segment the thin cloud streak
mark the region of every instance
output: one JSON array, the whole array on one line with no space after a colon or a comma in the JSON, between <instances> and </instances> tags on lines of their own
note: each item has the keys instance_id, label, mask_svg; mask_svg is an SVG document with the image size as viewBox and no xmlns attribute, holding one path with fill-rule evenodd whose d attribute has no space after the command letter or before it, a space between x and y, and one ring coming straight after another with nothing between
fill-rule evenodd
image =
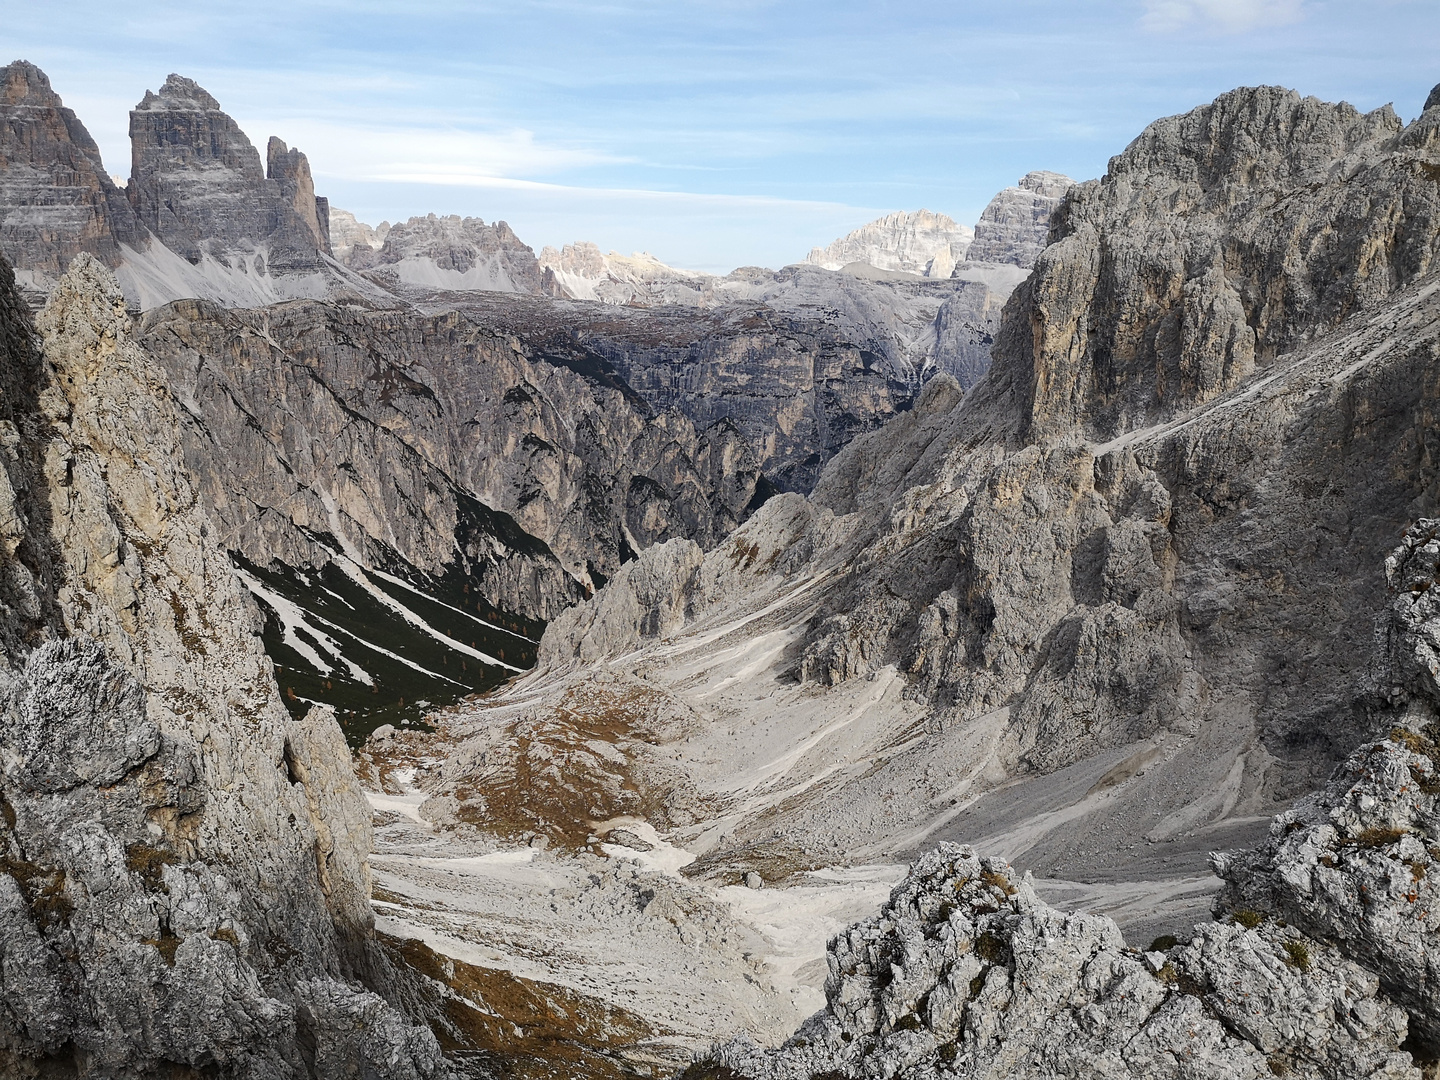
<instances>
[{"instance_id":1,"label":"thin cloud streak","mask_svg":"<svg viewBox=\"0 0 1440 1080\"><path fill-rule=\"evenodd\" d=\"M1145 0L1145 12L1141 23L1147 30L1164 33L1199 28L1231 34L1246 32L1257 28L1285 25L1297 22L1305 16L1304 0Z\"/></svg>"}]
</instances>

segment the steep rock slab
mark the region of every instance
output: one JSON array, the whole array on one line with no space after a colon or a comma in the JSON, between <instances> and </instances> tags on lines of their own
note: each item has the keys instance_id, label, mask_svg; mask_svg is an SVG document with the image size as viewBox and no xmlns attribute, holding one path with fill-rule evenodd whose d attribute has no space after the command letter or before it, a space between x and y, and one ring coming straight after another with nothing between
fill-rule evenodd
<instances>
[{"instance_id":1,"label":"steep rock slab","mask_svg":"<svg viewBox=\"0 0 1440 1080\"><path fill-rule=\"evenodd\" d=\"M218 546L176 441L179 419L158 367L132 342L122 295L100 263L78 255L39 320L46 353L36 394L43 422L38 431L48 520L30 520L28 529L46 529L55 564L52 600L63 622L6 682L4 750L0 781L6 804L0 933L7 974L0 1054L13 1075L48 1075L63 1067L82 1075L131 1076L216 1067L244 1076L290 1077L358 1072L405 1079L439 1074L439 1053L429 1032L411 1027L375 994L340 979L383 976L383 962L369 943L368 821L331 715L320 711L296 728L284 712L253 627L253 612ZM364 1018L372 1019L383 1035L362 1036Z\"/></svg>"},{"instance_id":2,"label":"steep rock slab","mask_svg":"<svg viewBox=\"0 0 1440 1080\"><path fill-rule=\"evenodd\" d=\"M76 254L87 251L113 269L121 262L121 245L140 246L145 235L124 195L105 171L97 145L72 110L65 107L41 69L21 60L0 69L0 251L21 274L25 286L46 293Z\"/></svg>"}]
</instances>

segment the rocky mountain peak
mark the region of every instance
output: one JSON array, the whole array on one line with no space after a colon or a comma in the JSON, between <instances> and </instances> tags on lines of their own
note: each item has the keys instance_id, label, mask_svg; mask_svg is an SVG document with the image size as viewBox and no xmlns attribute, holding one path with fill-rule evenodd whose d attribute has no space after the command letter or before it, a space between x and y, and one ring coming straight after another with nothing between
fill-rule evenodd
<instances>
[{"instance_id":1,"label":"rocky mountain peak","mask_svg":"<svg viewBox=\"0 0 1440 1080\"><path fill-rule=\"evenodd\" d=\"M1026 174L1018 183L1018 187L1044 197L1059 199L1076 181L1063 174L1042 170L1037 170Z\"/></svg>"},{"instance_id":2,"label":"rocky mountain peak","mask_svg":"<svg viewBox=\"0 0 1440 1080\"><path fill-rule=\"evenodd\" d=\"M1191 112L1155 122L1111 162L1106 177L1070 189L1052 224L1053 243L1038 260L995 347L997 380L1016 379L1022 417L1036 438L1071 431L1102 440L1168 418L1226 391L1261 367L1434 268L1440 248L1440 188L1434 181L1437 124L1430 112L1405 129L1390 106L1366 114L1345 103L1328 104L1280 87L1236 89Z\"/></svg>"},{"instance_id":3,"label":"rocky mountain peak","mask_svg":"<svg viewBox=\"0 0 1440 1080\"><path fill-rule=\"evenodd\" d=\"M129 116L133 169L128 194L138 217L165 246L195 265L208 255L230 267L244 263L262 275L271 270L308 270L318 265L317 253L328 252L328 205L315 198L309 167L304 155L275 138L267 148L269 176L253 143L211 95L190 79L171 74L158 94L149 91Z\"/></svg>"},{"instance_id":4,"label":"rocky mountain peak","mask_svg":"<svg viewBox=\"0 0 1440 1080\"><path fill-rule=\"evenodd\" d=\"M922 209L914 212L895 212L869 223L824 247L812 249L805 261L834 271L858 262L883 270L898 271L932 277L949 277L956 262L964 258L974 236L973 230L944 215Z\"/></svg>"},{"instance_id":5,"label":"rocky mountain peak","mask_svg":"<svg viewBox=\"0 0 1440 1080\"><path fill-rule=\"evenodd\" d=\"M439 216L433 213L391 226L376 260L377 270L395 282L427 288L532 293L541 292L541 270L532 249L523 243L504 220L489 225L479 217Z\"/></svg>"},{"instance_id":6,"label":"rocky mountain peak","mask_svg":"<svg viewBox=\"0 0 1440 1080\"><path fill-rule=\"evenodd\" d=\"M37 105L57 107L61 104L60 97L53 91L47 75L34 64L24 60L17 60L0 70L0 102L7 106L24 105Z\"/></svg>"},{"instance_id":7,"label":"rocky mountain peak","mask_svg":"<svg viewBox=\"0 0 1440 1080\"><path fill-rule=\"evenodd\" d=\"M205 111L220 111L219 102L195 81L175 73L170 73L158 94L147 90L142 100L136 108L141 111L158 110L175 110L187 108Z\"/></svg>"},{"instance_id":8,"label":"rocky mountain peak","mask_svg":"<svg viewBox=\"0 0 1440 1080\"><path fill-rule=\"evenodd\" d=\"M970 262L1009 264L1025 268L1031 267L1048 242L1050 220L1063 195L1075 183L1069 177L1049 171L1032 171L1020 180L1019 184L1001 191L988 204L975 228L974 240L965 257Z\"/></svg>"},{"instance_id":9,"label":"rocky mountain peak","mask_svg":"<svg viewBox=\"0 0 1440 1080\"><path fill-rule=\"evenodd\" d=\"M20 268L21 283L43 294L79 251L90 252L111 268L121 261L121 244L138 245L143 233L123 195L105 171L97 145L72 111L65 107L43 71L23 59L0 69L0 219L0 251Z\"/></svg>"}]
</instances>

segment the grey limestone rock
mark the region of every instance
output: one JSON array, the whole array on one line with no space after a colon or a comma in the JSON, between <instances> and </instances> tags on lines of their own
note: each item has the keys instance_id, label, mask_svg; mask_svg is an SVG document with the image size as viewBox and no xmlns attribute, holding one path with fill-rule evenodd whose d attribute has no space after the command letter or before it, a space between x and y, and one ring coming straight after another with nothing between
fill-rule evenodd
<instances>
[{"instance_id":1,"label":"grey limestone rock","mask_svg":"<svg viewBox=\"0 0 1440 1080\"><path fill-rule=\"evenodd\" d=\"M1014 300L1018 306L1001 343L1027 423L1039 439L1072 432L1103 439L1171 416L1224 392L1285 353L1434 269L1440 235L1440 188L1435 179L1440 114L1431 109L1407 127L1388 106L1367 114L1274 87L1238 89L1186 114L1157 121L1111 162L1106 177L1072 188L1054 219L1051 244Z\"/></svg>"},{"instance_id":2,"label":"grey limestone rock","mask_svg":"<svg viewBox=\"0 0 1440 1080\"><path fill-rule=\"evenodd\" d=\"M1202 925L1188 942L1146 954L1128 946L1109 918L1052 909L1003 860L981 857L970 848L947 844L919 859L877 916L838 935L828 946L827 1005L778 1050L766 1052L743 1038L717 1047L685 1074L688 1080L711 1077L794 1080L822 1075L849 1078L1204 1078L1214 1080L1290 1074L1321 1078L1380 1077L1415 1080L1421 1075L1401 1046L1407 1035L1406 1015L1380 993L1377 978L1327 944L1275 925Z\"/></svg>"},{"instance_id":3,"label":"grey limestone rock","mask_svg":"<svg viewBox=\"0 0 1440 1080\"><path fill-rule=\"evenodd\" d=\"M529 293L542 292L542 274L532 248L523 244L504 221L488 226L482 219L456 216L439 216L432 214L392 225L385 236L383 245L375 256L372 270L379 281L436 289L455 289Z\"/></svg>"},{"instance_id":4,"label":"grey limestone rock","mask_svg":"<svg viewBox=\"0 0 1440 1080\"><path fill-rule=\"evenodd\" d=\"M117 283L94 258L77 254L40 319L44 363L28 365L44 424L30 430L43 471L34 483L50 514L27 517L28 528L48 531L54 565L52 601L60 618L31 637L11 633L15 671L4 678L0 776L4 826L0 830L0 947L5 975L0 992L0 1060L7 1075L137 1077L211 1073L235 1077L437 1076L444 1068L432 1037L360 985L385 971L372 943L366 874L368 819L332 716L320 711L298 726L289 721L255 631L256 614L231 571L180 454L177 410L156 364L136 345Z\"/></svg>"}]
</instances>

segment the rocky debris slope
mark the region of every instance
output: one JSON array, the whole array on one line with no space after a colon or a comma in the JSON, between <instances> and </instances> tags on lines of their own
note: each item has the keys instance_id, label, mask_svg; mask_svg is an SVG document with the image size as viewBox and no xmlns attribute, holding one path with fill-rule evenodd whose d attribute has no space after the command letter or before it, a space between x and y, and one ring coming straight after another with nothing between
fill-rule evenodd
<instances>
[{"instance_id":1,"label":"rocky debris slope","mask_svg":"<svg viewBox=\"0 0 1440 1080\"><path fill-rule=\"evenodd\" d=\"M1076 183L1064 174L1034 170L1021 179L1018 185L999 192L987 206L975 228L973 242L968 248L965 258L969 262L1010 264L1029 269L1048 244L1051 218L1066 193Z\"/></svg>"},{"instance_id":2,"label":"rocky debris slope","mask_svg":"<svg viewBox=\"0 0 1440 1080\"><path fill-rule=\"evenodd\" d=\"M72 111L65 107L42 71L24 60L0 68L0 253L21 271L22 285L41 293L46 293L76 254L87 251L113 269L121 262L121 244L137 248L145 235L124 195L105 170L97 145Z\"/></svg>"},{"instance_id":3,"label":"rocky debris slope","mask_svg":"<svg viewBox=\"0 0 1440 1080\"><path fill-rule=\"evenodd\" d=\"M298 724L287 718L253 625L254 615L202 508L177 440L178 412L158 368L135 344L117 283L92 256L77 254L39 321L44 357L31 353L35 338L6 297L7 399L13 417L34 400L39 411L8 422L5 657L0 882L0 944L5 966L0 1055L7 1076L138 1076L181 1075L429 1077L442 1071L437 1044L359 981L394 985L371 941L368 874L369 820L333 716L321 708ZM0 262L0 293L12 288L9 268Z\"/></svg>"},{"instance_id":4,"label":"rocky debris slope","mask_svg":"<svg viewBox=\"0 0 1440 1080\"><path fill-rule=\"evenodd\" d=\"M1391 599L1379 618L1376 721L1393 724L1386 738L1355 750L1321 790L1275 818L1261 848L1211 856L1226 885L1216 901L1217 922L1199 926L1187 940L1159 939L1146 951L1128 947L1110 919L1050 909L1003 861L948 844L921 859L879 915L836 938L830 946L827 1006L777 1052L767 1054L744 1040L719 1048L686 1076L780 1077L1209 1076L1419 1077L1415 1062L1434 1062L1440 1028L1435 955L1440 926L1434 873L1440 853L1440 751L1435 724L1440 703L1440 607L1430 595L1440 568L1440 520L1420 520L1385 564Z\"/></svg>"},{"instance_id":5,"label":"rocky debris slope","mask_svg":"<svg viewBox=\"0 0 1440 1080\"><path fill-rule=\"evenodd\" d=\"M523 244L504 221L488 226L483 220L455 215L437 217L434 213L391 226L373 259L362 249L351 248L350 266L367 265L374 279L388 286L412 286L427 290L470 290L504 292L542 293L542 271L531 248Z\"/></svg>"},{"instance_id":6,"label":"rocky debris slope","mask_svg":"<svg viewBox=\"0 0 1440 1080\"><path fill-rule=\"evenodd\" d=\"M897 212L873 221L822 248L813 248L804 261L830 270L839 270L852 263L864 263L879 269L905 272L932 278L950 277L956 263L964 259L975 236L975 231L943 215L923 209L915 212Z\"/></svg>"}]
</instances>

